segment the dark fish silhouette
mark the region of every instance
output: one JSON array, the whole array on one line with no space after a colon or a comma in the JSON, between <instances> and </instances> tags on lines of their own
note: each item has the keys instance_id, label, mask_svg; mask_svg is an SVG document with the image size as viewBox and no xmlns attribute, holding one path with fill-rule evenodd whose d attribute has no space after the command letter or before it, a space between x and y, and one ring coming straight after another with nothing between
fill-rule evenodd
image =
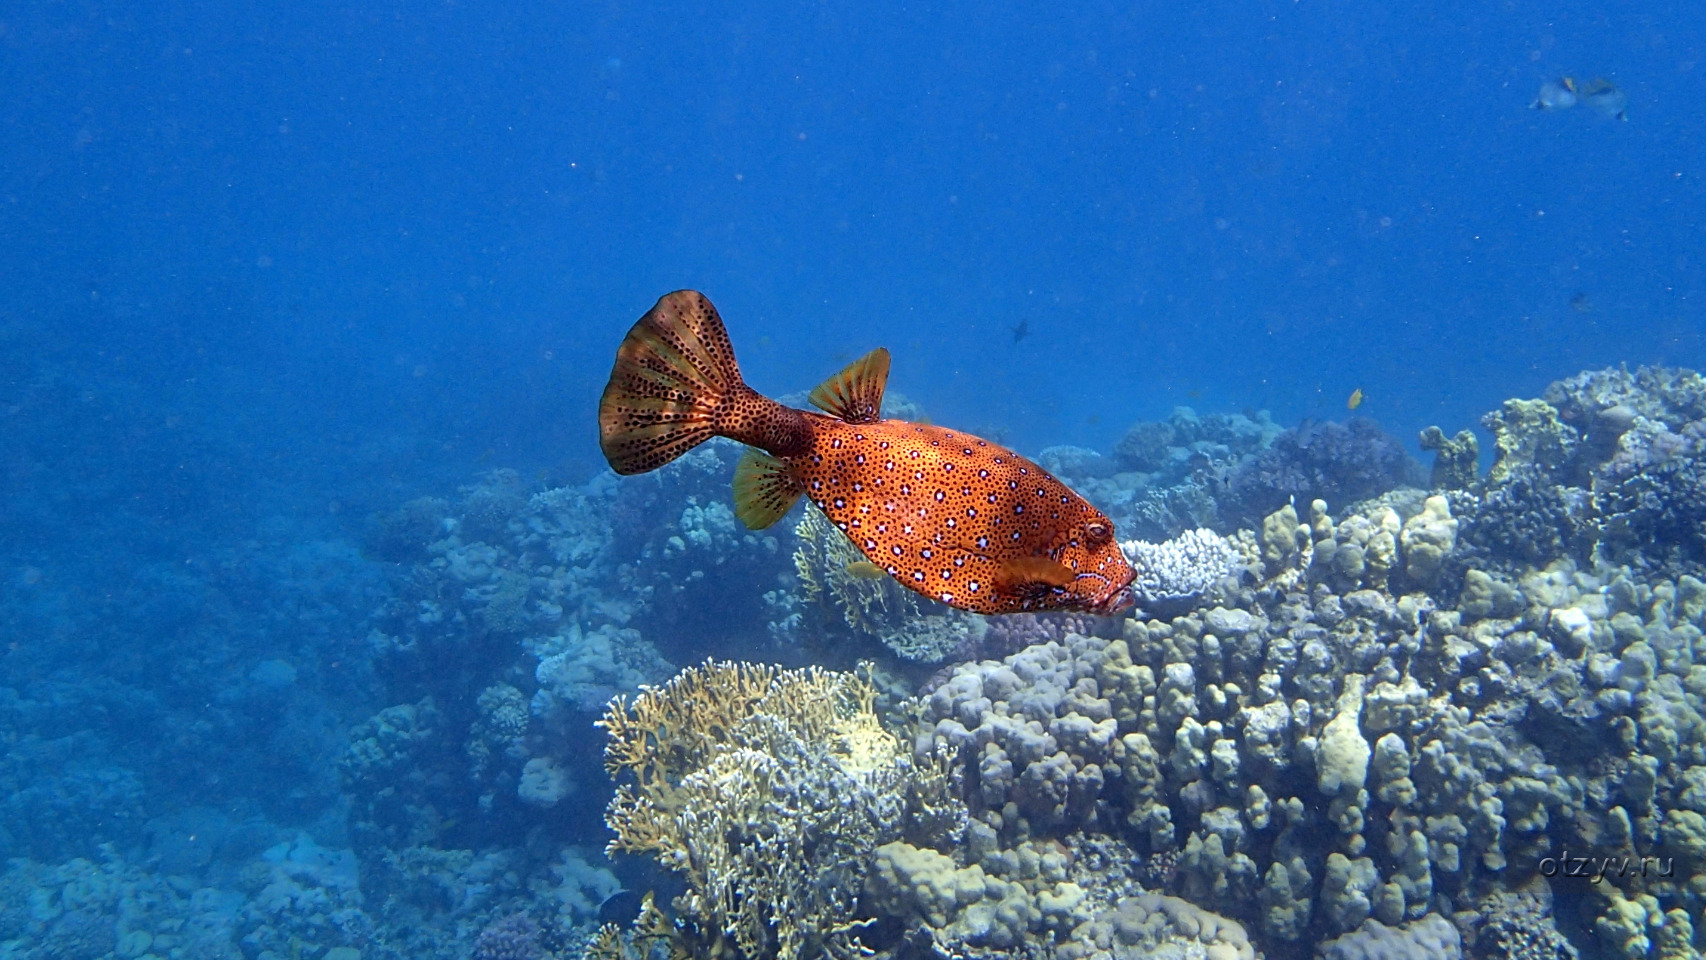
<instances>
[{"instance_id":1,"label":"dark fish silhouette","mask_svg":"<svg viewBox=\"0 0 1706 960\"><path fill-rule=\"evenodd\" d=\"M1016 344L1023 340L1029 334L1028 320L1021 320L1018 324L1010 328L1013 334L1013 343Z\"/></svg>"},{"instance_id":2,"label":"dark fish silhouette","mask_svg":"<svg viewBox=\"0 0 1706 960\"><path fill-rule=\"evenodd\" d=\"M600 926L607 924L615 924L623 928L630 927L639 914L643 899L640 894L631 890L623 889L612 895L600 905L598 917Z\"/></svg>"}]
</instances>

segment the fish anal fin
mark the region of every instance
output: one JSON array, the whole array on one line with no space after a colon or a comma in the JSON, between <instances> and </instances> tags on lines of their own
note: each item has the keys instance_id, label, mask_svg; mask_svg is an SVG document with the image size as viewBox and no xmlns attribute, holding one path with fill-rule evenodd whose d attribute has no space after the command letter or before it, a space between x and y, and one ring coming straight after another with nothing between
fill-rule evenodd
<instances>
[{"instance_id":1,"label":"fish anal fin","mask_svg":"<svg viewBox=\"0 0 1706 960\"><path fill-rule=\"evenodd\" d=\"M803 486L789 472L784 462L767 454L749 449L737 464L733 481L734 513L749 529L758 530L770 527L788 513L803 492Z\"/></svg>"},{"instance_id":2,"label":"fish anal fin","mask_svg":"<svg viewBox=\"0 0 1706 960\"><path fill-rule=\"evenodd\" d=\"M1045 556L1015 557L1004 561L998 566L997 575L998 585L1003 591L1022 594L1041 591L1045 588L1064 588L1075 581L1075 572L1063 563Z\"/></svg>"},{"instance_id":3,"label":"fish anal fin","mask_svg":"<svg viewBox=\"0 0 1706 960\"><path fill-rule=\"evenodd\" d=\"M890 355L886 348L877 348L849 365L814 389L807 398L813 405L848 423L869 423L881 419L882 400L890 367Z\"/></svg>"}]
</instances>

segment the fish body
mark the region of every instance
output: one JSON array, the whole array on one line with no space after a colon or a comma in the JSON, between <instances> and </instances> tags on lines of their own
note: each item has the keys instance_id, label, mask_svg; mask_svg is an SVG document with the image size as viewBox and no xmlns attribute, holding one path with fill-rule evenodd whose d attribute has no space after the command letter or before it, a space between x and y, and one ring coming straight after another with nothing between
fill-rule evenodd
<instances>
[{"instance_id":1,"label":"fish body","mask_svg":"<svg viewBox=\"0 0 1706 960\"><path fill-rule=\"evenodd\" d=\"M814 442L809 453L784 460L788 474L798 479L808 497L874 566L918 593L945 604L986 614L1053 609L1093 609L1099 598L1116 593L1130 583L1131 569L1113 541L1113 525L1094 507L1038 465L990 441L950 429L895 420L854 423L809 413Z\"/></svg>"},{"instance_id":2,"label":"fish body","mask_svg":"<svg viewBox=\"0 0 1706 960\"><path fill-rule=\"evenodd\" d=\"M889 363L887 350L872 351L814 390L810 398L824 413L795 410L755 393L742 381L719 316L702 293L681 291L665 296L634 327L624 341L600 406L601 447L618 474L640 473L660 466L711 436L729 437L759 449L743 458L735 475L736 514L750 527L763 528L780 519L802 495L810 499L874 566L921 596L958 608L986 614L1069 609L1110 616L1130 605L1132 573L1107 517L1039 466L993 442L942 427L880 418L881 400Z\"/></svg>"},{"instance_id":3,"label":"fish body","mask_svg":"<svg viewBox=\"0 0 1706 960\"><path fill-rule=\"evenodd\" d=\"M1616 85L1604 79L1596 79L1578 91L1578 95L1582 103L1595 112L1607 118L1626 122L1627 95Z\"/></svg>"},{"instance_id":4,"label":"fish body","mask_svg":"<svg viewBox=\"0 0 1706 960\"><path fill-rule=\"evenodd\" d=\"M1556 110L1573 108L1578 102L1578 95L1574 79L1570 77L1562 77L1555 81L1548 81L1542 85L1534 102L1530 104L1530 109L1547 110Z\"/></svg>"},{"instance_id":5,"label":"fish body","mask_svg":"<svg viewBox=\"0 0 1706 960\"><path fill-rule=\"evenodd\" d=\"M1348 410L1355 411L1364 403L1365 396L1364 392L1360 387L1353 390L1347 400L1346 406Z\"/></svg>"}]
</instances>

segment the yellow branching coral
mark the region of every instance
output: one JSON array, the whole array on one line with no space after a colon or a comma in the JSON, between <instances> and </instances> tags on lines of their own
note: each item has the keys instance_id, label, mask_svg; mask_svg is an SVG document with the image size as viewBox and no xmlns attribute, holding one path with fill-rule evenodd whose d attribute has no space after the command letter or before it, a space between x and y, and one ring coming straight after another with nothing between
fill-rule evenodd
<instances>
[{"instance_id":1,"label":"yellow branching coral","mask_svg":"<svg viewBox=\"0 0 1706 960\"><path fill-rule=\"evenodd\" d=\"M846 536L817 511L807 511L795 529L798 545L794 556L795 566L800 578L802 602L817 603L828 601L839 608L849 627L858 632L877 635L886 625L921 615L915 595L885 576L873 578L860 577L849 571L867 560Z\"/></svg>"},{"instance_id":2,"label":"yellow branching coral","mask_svg":"<svg viewBox=\"0 0 1706 960\"><path fill-rule=\"evenodd\" d=\"M628 777L607 808L606 821L615 834L609 851L650 853L685 879L687 890L674 901L677 916L673 924L657 913L624 943L613 931L601 939L597 956L619 960L649 936L648 951L666 936L671 955L707 960L733 955L752 960L796 960L802 955L855 949L859 895L876 847L906 834L932 840L958 835L965 813L952 791L946 759L920 765L906 746L882 728L874 709L875 691L866 676L818 669L782 670L762 665L710 661L628 701L614 700L600 724L609 734L605 764L618 779Z\"/></svg>"},{"instance_id":3,"label":"yellow branching coral","mask_svg":"<svg viewBox=\"0 0 1706 960\"><path fill-rule=\"evenodd\" d=\"M817 512L808 510L795 528L797 546L792 557L799 585L799 598L803 603L814 604L821 601L824 586L821 571L825 570L829 561L825 555L826 538L821 535L822 530L831 529L825 519Z\"/></svg>"},{"instance_id":4,"label":"yellow branching coral","mask_svg":"<svg viewBox=\"0 0 1706 960\"><path fill-rule=\"evenodd\" d=\"M651 894L647 893L643 898L640 910L630 930L624 931L620 924L604 923L587 946L586 955L596 960L689 960L689 956L681 951L680 938L674 925L656 905Z\"/></svg>"}]
</instances>

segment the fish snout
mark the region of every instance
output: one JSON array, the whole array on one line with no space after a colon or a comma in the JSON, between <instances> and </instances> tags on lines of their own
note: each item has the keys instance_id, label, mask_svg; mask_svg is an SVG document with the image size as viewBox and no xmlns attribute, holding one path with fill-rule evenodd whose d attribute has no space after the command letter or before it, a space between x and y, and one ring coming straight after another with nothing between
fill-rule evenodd
<instances>
[{"instance_id":1,"label":"fish snout","mask_svg":"<svg viewBox=\"0 0 1706 960\"><path fill-rule=\"evenodd\" d=\"M1099 616L1115 616L1135 606L1135 594L1131 586L1136 574L1128 565L1121 564L1125 568L1116 579L1097 577L1103 581L1101 588L1089 597L1083 609L1087 612Z\"/></svg>"},{"instance_id":2,"label":"fish snout","mask_svg":"<svg viewBox=\"0 0 1706 960\"><path fill-rule=\"evenodd\" d=\"M1087 609L1093 615L1108 617L1116 616L1135 606L1135 595L1129 584L1114 589L1092 602Z\"/></svg>"}]
</instances>

